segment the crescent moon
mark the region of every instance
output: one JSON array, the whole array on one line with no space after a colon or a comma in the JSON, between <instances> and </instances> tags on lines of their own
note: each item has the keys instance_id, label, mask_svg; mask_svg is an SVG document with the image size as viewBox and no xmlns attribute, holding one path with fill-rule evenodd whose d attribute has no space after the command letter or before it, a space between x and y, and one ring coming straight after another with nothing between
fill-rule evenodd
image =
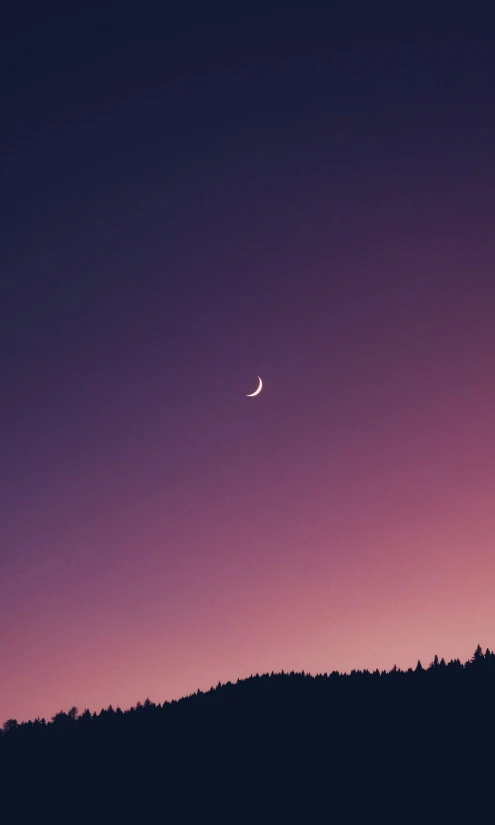
<instances>
[{"instance_id":1,"label":"crescent moon","mask_svg":"<svg viewBox=\"0 0 495 825\"><path fill-rule=\"evenodd\" d=\"M246 397L252 397L256 396L261 392L262 388L262 381L260 377L258 375L259 384L258 388L252 393L247 395Z\"/></svg>"}]
</instances>

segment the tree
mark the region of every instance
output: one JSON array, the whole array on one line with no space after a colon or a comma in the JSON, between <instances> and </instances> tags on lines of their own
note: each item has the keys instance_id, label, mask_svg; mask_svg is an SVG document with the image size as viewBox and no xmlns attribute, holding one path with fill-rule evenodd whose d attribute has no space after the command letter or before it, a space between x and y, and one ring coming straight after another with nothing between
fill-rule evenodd
<instances>
[{"instance_id":1,"label":"tree","mask_svg":"<svg viewBox=\"0 0 495 825\"><path fill-rule=\"evenodd\" d=\"M19 727L18 721L15 719L9 719L4 723L3 727L4 733L8 733L14 730Z\"/></svg>"},{"instance_id":2,"label":"tree","mask_svg":"<svg viewBox=\"0 0 495 825\"><path fill-rule=\"evenodd\" d=\"M484 657L481 646L478 643L478 645L473 656L471 661L474 663L478 663L482 661Z\"/></svg>"},{"instance_id":3,"label":"tree","mask_svg":"<svg viewBox=\"0 0 495 825\"><path fill-rule=\"evenodd\" d=\"M420 660L418 658L418 661L415 670L416 673L425 671Z\"/></svg>"}]
</instances>

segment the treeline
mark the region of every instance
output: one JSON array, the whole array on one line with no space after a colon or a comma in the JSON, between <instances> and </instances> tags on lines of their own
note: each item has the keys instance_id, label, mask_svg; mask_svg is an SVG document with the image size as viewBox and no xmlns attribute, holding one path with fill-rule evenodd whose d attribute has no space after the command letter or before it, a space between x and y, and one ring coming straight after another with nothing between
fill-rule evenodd
<instances>
[{"instance_id":1,"label":"treeline","mask_svg":"<svg viewBox=\"0 0 495 825\"><path fill-rule=\"evenodd\" d=\"M214 805L253 806L258 812L245 821L276 821L291 815L297 798L318 811L349 807L343 822L363 821L356 813L373 804L428 806L433 821L454 821L468 787L487 789L469 800L468 821L473 821L473 806L490 800L495 764L495 653L478 647L470 660L462 664L458 658L447 662L437 656L426 668L419 662L409 670L335 672L313 675L302 672L259 674L159 705L147 700L125 711L110 706L98 713L71 711L57 713L50 722L40 718L19 724L13 718L5 723L0 741L1 777L25 788L40 788L34 798L44 800L42 810L54 818L50 804L61 803L61 795L75 793L79 805L86 805L90 821L125 821L132 799L137 806L133 821L155 821L164 804L173 822L194 821ZM34 797L21 793L16 798L28 822ZM265 819L258 813L261 805L268 805L274 813ZM66 821L76 821L74 810L64 808ZM396 813L396 821L408 821L402 809ZM432 812L441 802L442 812L436 819ZM102 799L112 814L102 815ZM420 821L431 821L422 809ZM234 815L230 821L244 821ZM142 805L149 806L145 817Z\"/></svg>"},{"instance_id":2,"label":"treeline","mask_svg":"<svg viewBox=\"0 0 495 825\"><path fill-rule=\"evenodd\" d=\"M322 689L331 691L339 685L339 690L368 689L378 682L384 688L411 687L441 685L447 689L459 684L459 680L474 677L495 677L495 653L488 649L484 652L479 644L471 659L463 663L457 658L447 662L437 654L426 669L418 659L416 667L403 670L395 666L390 670L353 670L348 674L336 671L314 675L303 672L288 672L257 674L236 682L219 683L206 692L198 691L179 700L157 704L147 699L124 711L111 705L97 713L85 709L81 715L76 707L72 707L68 712L60 711L48 722L41 717L20 723L15 719L5 721L0 735L20 737L25 741L52 728L54 736L58 731L74 730L75 723L80 727L91 725L94 729L107 723L111 719L120 720L119 724L126 724L126 719L133 720L157 717L161 712L168 713L178 706L182 707L205 702L227 702L233 698L240 699L247 695L253 698L267 687L300 693L304 683L304 691L319 693Z\"/></svg>"}]
</instances>

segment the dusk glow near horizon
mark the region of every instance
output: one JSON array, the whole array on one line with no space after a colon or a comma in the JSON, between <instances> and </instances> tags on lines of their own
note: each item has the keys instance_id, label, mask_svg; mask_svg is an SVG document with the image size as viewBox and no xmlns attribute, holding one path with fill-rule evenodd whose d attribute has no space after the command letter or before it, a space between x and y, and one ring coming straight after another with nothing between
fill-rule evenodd
<instances>
[{"instance_id":1,"label":"dusk glow near horizon","mask_svg":"<svg viewBox=\"0 0 495 825\"><path fill-rule=\"evenodd\" d=\"M207 62L100 91L75 104L49 100L42 114L26 109L7 137L1 178L6 210L1 245L6 282L0 304L0 374L2 393L0 440L0 720L50 718L63 708L128 707L148 698L158 703L262 672L408 668L439 657L469 659L477 645L495 647L495 219L493 198L495 129L490 44L455 38L416 42L362 42L327 53L304 48Z\"/></svg>"}]
</instances>

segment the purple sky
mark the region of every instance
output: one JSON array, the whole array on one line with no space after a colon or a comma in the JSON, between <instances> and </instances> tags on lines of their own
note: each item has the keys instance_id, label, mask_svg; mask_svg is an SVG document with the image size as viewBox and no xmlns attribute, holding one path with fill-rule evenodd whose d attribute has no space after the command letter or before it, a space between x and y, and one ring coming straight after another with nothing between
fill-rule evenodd
<instances>
[{"instance_id":1,"label":"purple sky","mask_svg":"<svg viewBox=\"0 0 495 825\"><path fill-rule=\"evenodd\" d=\"M253 25L237 53L217 31L195 60L183 58L179 45L166 64L137 39L144 69L132 75L137 56L126 58L121 36L114 70L103 26L94 35L95 60L85 76L81 34L72 63L68 23L57 21L45 42L60 45L28 87L22 72L6 105L7 127L1 164L2 198L0 336L0 657L0 719L50 716L75 704L81 709L172 698L259 671L407 667L438 654L467 658L478 644L493 646L495 560L495 388L494 166L493 51L490 43L473 35L351 36L326 40L317 27L299 40ZM246 399L261 375L265 386L258 398ZM38 21L23 52L42 37ZM211 30L198 18L194 36Z\"/></svg>"}]
</instances>

